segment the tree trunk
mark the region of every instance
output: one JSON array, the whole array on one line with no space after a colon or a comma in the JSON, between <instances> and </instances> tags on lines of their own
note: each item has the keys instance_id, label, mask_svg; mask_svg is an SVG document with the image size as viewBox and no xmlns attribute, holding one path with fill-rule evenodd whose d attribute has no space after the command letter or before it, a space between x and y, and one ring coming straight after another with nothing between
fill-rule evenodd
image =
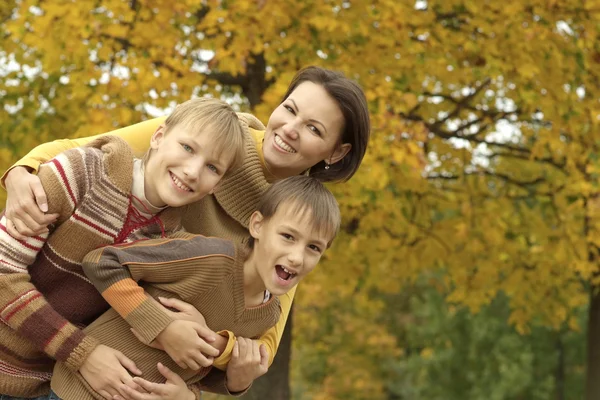
<instances>
[{"instance_id":1,"label":"tree trunk","mask_svg":"<svg viewBox=\"0 0 600 400\"><path fill-rule=\"evenodd\" d=\"M248 400L290 400L289 370L290 366L291 350L293 307L292 307L275 359L267 374L255 381L252 387L241 399Z\"/></svg>"},{"instance_id":2,"label":"tree trunk","mask_svg":"<svg viewBox=\"0 0 600 400\"><path fill-rule=\"evenodd\" d=\"M596 400L600 399L600 341L597 339L600 339L600 292L598 287L592 287L590 291L590 303L588 320L587 339L587 365L586 388L586 400Z\"/></svg>"}]
</instances>

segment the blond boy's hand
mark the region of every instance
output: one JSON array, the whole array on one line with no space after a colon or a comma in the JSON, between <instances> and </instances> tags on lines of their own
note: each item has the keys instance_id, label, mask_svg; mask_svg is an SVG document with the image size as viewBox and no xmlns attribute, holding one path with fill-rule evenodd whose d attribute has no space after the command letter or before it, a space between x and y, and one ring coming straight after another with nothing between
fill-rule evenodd
<instances>
[{"instance_id":1,"label":"blond boy's hand","mask_svg":"<svg viewBox=\"0 0 600 400\"><path fill-rule=\"evenodd\" d=\"M154 383L138 377L134 378L135 383L142 388L139 390L135 390L128 386L122 385L121 390L126 393L129 399L134 400L196 400L195 394L189 390L185 382L181 377L160 363L157 366L159 371L167 380L163 383ZM112 400L125 400L120 396L115 396Z\"/></svg>"},{"instance_id":2,"label":"blond boy's hand","mask_svg":"<svg viewBox=\"0 0 600 400\"><path fill-rule=\"evenodd\" d=\"M215 341L214 333L206 327L194 322L183 320L175 320L168 325L156 338L156 344L166 352L174 362L182 368L190 368L195 370L212 365L213 358L219 356L219 351L206 342Z\"/></svg>"},{"instance_id":3,"label":"blond boy's hand","mask_svg":"<svg viewBox=\"0 0 600 400\"><path fill-rule=\"evenodd\" d=\"M268 371L268 365L269 355L265 346L254 340L240 337L238 336L232 352L232 357L228 365L226 374L227 378L227 388L232 393L240 392L248 388L254 380L263 375Z\"/></svg>"},{"instance_id":4,"label":"blond boy's hand","mask_svg":"<svg viewBox=\"0 0 600 400\"><path fill-rule=\"evenodd\" d=\"M104 345L98 345L89 356L79 370L82 376L92 388L106 399L111 399L116 395L122 395L126 397L126 393L121 390L123 383L128 386L134 389L140 389L133 380L129 372L136 375L140 375L143 373L136 366L134 362L125 356L120 352Z\"/></svg>"}]
</instances>

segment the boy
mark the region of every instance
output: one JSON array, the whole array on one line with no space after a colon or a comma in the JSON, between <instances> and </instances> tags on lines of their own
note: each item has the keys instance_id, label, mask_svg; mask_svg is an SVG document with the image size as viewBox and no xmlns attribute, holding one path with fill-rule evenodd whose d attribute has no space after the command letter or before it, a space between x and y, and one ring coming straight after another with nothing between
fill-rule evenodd
<instances>
[{"instance_id":1,"label":"boy","mask_svg":"<svg viewBox=\"0 0 600 400\"><path fill-rule=\"evenodd\" d=\"M211 192L226 172L242 163L244 155L244 129L233 109L225 103L214 99L194 99L179 105L152 136L150 150L143 160L135 159L131 148L121 139L109 136L99 138L87 147L68 150L40 167L39 174L48 196L49 213L58 213L58 220L49 233L22 241L12 238L6 231L6 218L0 218L0 320L0 394L24 397L40 396L49 393L49 382L55 359L74 372L79 371L92 387L99 388L97 369L117 371L125 381L131 379L124 368L138 374L139 370L120 353L103 345L80 329L110 308L81 270L81 261L88 252L104 245L129 242L150 237L163 237L180 229L179 209L175 208L197 201ZM146 312L163 317L161 321L165 326L171 321L162 309L153 303L146 307ZM127 302L128 293L117 293L120 301ZM142 323L133 327L151 335Z\"/></svg>"},{"instance_id":2,"label":"boy","mask_svg":"<svg viewBox=\"0 0 600 400\"><path fill-rule=\"evenodd\" d=\"M249 227L250 240L248 245L236 245L228 240L178 232L167 239L145 240L129 244L109 246L93 251L85 257L83 264L84 272L103 295L127 280L144 281L144 288L153 297L176 297L196 307L212 330L230 330L237 336L256 338L276 323L280 312L277 296L287 293L314 268L336 235L340 224L340 212L335 198L317 179L306 176L296 176L279 181L272 185L263 196L257 210L251 215ZM86 328L85 332L109 347L120 350L133 360L144 372L143 379L153 382L161 382L164 378L153 367L160 363L177 373L188 385L193 384L205 390L223 392L223 385L229 393L244 391L256 376L243 383L236 381L236 387L231 387L228 374L211 367L196 371L181 368L165 353L142 344L130 330L130 325L118 315L130 315L140 312L141 303L112 302L114 308L108 311ZM63 400L103 399L100 395L89 388L83 379L64 362L58 362L55 367L51 389Z\"/></svg>"}]
</instances>

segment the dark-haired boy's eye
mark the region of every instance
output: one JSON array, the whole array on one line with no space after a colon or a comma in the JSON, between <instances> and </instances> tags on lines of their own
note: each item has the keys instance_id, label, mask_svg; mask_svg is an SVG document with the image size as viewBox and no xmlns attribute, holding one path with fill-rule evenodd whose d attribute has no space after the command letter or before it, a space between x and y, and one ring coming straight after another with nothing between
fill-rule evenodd
<instances>
[{"instance_id":1,"label":"dark-haired boy's eye","mask_svg":"<svg viewBox=\"0 0 600 400\"><path fill-rule=\"evenodd\" d=\"M288 240L292 240L293 238L293 236L289 234L285 233L282 233L281 236Z\"/></svg>"},{"instance_id":2,"label":"dark-haired boy's eye","mask_svg":"<svg viewBox=\"0 0 600 400\"><path fill-rule=\"evenodd\" d=\"M309 247L310 249L319 253L321 253L321 248L319 246L313 245L309 245Z\"/></svg>"}]
</instances>

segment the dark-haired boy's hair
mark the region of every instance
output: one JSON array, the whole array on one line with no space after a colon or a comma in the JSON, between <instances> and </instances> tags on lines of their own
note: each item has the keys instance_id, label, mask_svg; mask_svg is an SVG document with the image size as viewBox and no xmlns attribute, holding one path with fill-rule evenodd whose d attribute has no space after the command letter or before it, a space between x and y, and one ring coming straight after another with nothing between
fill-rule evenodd
<instances>
[{"instance_id":1,"label":"dark-haired boy's hair","mask_svg":"<svg viewBox=\"0 0 600 400\"><path fill-rule=\"evenodd\" d=\"M266 221L272 217L283 204L293 207L288 211L295 215L304 215L311 220L314 229L330 238L327 244L328 248L339 231L341 220L339 206L334 196L319 180L311 176L299 175L280 180L271 185L262 196L257 209ZM254 241L251 236L248 243L253 248Z\"/></svg>"}]
</instances>

